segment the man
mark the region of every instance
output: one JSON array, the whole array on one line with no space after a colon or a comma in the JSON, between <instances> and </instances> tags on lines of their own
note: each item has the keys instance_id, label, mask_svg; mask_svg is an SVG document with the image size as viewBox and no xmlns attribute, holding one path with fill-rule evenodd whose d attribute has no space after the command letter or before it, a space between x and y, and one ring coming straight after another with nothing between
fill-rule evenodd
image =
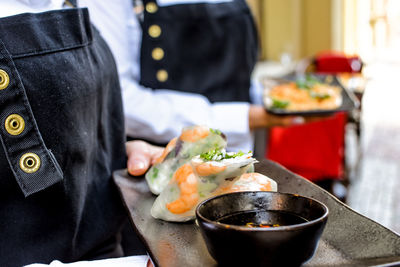
<instances>
[{"instance_id":1,"label":"man","mask_svg":"<svg viewBox=\"0 0 400 267\"><path fill-rule=\"evenodd\" d=\"M251 14L244 0L207 0L173 1L169 0L143 1L143 14L135 14L131 0L118 0L112 2L81 0L79 5L88 7L93 22L111 47L117 63L123 92L124 109L127 134L133 138L140 138L162 144L179 135L182 128L189 125L204 125L221 130L227 135L229 149L234 151L241 150L245 151L253 150L253 130L278 125L287 125L303 123L304 119L300 117L290 117L274 116L266 112L263 106L249 103L260 103L262 95L260 86L250 80L250 76L257 58L257 38ZM139 22L141 15L145 20Z\"/></svg>"},{"instance_id":2,"label":"man","mask_svg":"<svg viewBox=\"0 0 400 267\"><path fill-rule=\"evenodd\" d=\"M91 26L87 9L63 9L63 1L3 0L0 5L0 115L1 119L0 142L0 189L1 201L0 266L21 266L35 262L48 263L55 259L65 262L100 259L123 256L120 241L120 230L127 217L118 193L111 179L112 171L126 167L125 134L119 81L113 57L105 42ZM152 154L142 147L146 157L150 159ZM148 256L136 258L146 264ZM151 152L158 149L151 147Z\"/></svg>"}]
</instances>

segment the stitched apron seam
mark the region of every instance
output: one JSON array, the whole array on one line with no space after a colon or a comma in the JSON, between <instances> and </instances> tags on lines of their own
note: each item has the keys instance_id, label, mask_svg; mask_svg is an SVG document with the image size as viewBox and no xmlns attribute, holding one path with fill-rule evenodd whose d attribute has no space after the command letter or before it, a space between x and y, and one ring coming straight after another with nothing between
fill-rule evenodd
<instances>
[{"instance_id":1,"label":"stitched apron seam","mask_svg":"<svg viewBox=\"0 0 400 267\"><path fill-rule=\"evenodd\" d=\"M21 54L19 54L11 55L12 59L18 59L20 58L33 56L46 54L53 53L70 50L79 48L91 45L92 41L90 41L78 45L74 45L60 48L50 48L45 50L35 51L31 51Z\"/></svg>"}]
</instances>

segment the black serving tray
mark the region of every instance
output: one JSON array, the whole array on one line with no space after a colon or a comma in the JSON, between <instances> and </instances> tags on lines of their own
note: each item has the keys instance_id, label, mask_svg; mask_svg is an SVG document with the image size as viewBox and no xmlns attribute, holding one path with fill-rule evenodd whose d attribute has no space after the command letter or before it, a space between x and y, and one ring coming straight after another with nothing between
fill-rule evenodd
<instances>
[{"instance_id":1,"label":"black serving tray","mask_svg":"<svg viewBox=\"0 0 400 267\"><path fill-rule=\"evenodd\" d=\"M341 106L336 109L323 109L304 111L294 111L282 109L274 108L268 106L268 91L272 89L273 86L284 83L291 82L297 80L298 76L292 75L286 76L283 78L266 78L262 80L264 93L263 100L264 106L267 111L272 114L277 115L288 115L307 116L314 115L312 116L323 115L330 115L336 112L343 111L349 112L359 107L360 103L354 93L350 91L342 85L339 81L336 76L332 75L313 74L312 76L322 82L337 86L341 88L342 100Z\"/></svg>"},{"instance_id":2,"label":"black serving tray","mask_svg":"<svg viewBox=\"0 0 400 267\"><path fill-rule=\"evenodd\" d=\"M256 165L256 171L273 178L278 184L278 190L282 192L298 194L316 199L326 204L329 209L328 221L315 254L312 259L307 262L302 266L400 266L400 236L394 232L364 216L359 214L327 192L309 181L289 171L280 165L268 160L263 160ZM114 171L114 180L120 191L123 200L129 213L132 225L137 233L144 243L155 265L163 267L176 266L206 267L218 265L209 254L198 227L194 222L184 223L171 223L151 218L150 210L155 198L150 191L143 177L137 178L130 177L125 170Z\"/></svg>"}]
</instances>

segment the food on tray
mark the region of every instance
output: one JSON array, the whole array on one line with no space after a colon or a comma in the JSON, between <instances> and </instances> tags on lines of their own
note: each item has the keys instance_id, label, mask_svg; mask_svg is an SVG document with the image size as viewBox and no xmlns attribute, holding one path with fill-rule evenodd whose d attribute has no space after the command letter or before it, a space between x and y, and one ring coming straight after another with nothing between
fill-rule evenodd
<instances>
[{"instance_id":1,"label":"food on tray","mask_svg":"<svg viewBox=\"0 0 400 267\"><path fill-rule=\"evenodd\" d=\"M151 213L153 217L169 221L185 221L193 219L196 206L201 201L212 194L219 186L224 185L227 181L231 182L249 169L256 160L252 158L252 154L238 153L227 153L223 150L213 150L195 157L188 163L180 167L174 174L170 182L157 198L151 210Z\"/></svg>"},{"instance_id":2,"label":"food on tray","mask_svg":"<svg viewBox=\"0 0 400 267\"><path fill-rule=\"evenodd\" d=\"M151 209L151 215L155 218L171 221L186 221L194 219L196 205L208 197L226 193L242 191L277 191L277 185L275 181L261 174L253 173L255 160L251 152L245 153L240 151L236 153L232 152L226 152L225 148L227 144L225 136L220 131L203 126L191 126L184 129L179 137L172 139L156 162L146 174L146 180L152 193L159 194Z\"/></svg>"},{"instance_id":3,"label":"food on tray","mask_svg":"<svg viewBox=\"0 0 400 267\"><path fill-rule=\"evenodd\" d=\"M218 130L216 130L203 126L191 126L183 129L180 136L171 140L160 157L156 161L156 162L145 175L148 184L151 192L158 195L165 188L175 172L178 168L191 160L195 156L214 149L226 148L226 140L225 135Z\"/></svg>"},{"instance_id":4,"label":"food on tray","mask_svg":"<svg viewBox=\"0 0 400 267\"><path fill-rule=\"evenodd\" d=\"M366 79L361 73L342 73L338 75L337 76L338 80L342 85L344 87L356 93L362 94L364 92L366 85L367 80Z\"/></svg>"},{"instance_id":5,"label":"food on tray","mask_svg":"<svg viewBox=\"0 0 400 267\"><path fill-rule=\"evenodd\" d=\"M220 194L227 193L245 191L270 191L277 192L277 184L275 181L268 177L259 173L251 173L245 173L238 179L232 183L227 185L226 187L220 187L216 192L216 194Z\"/></svg>"},{"instance_id":6,"label":"food on tray","mask_svg":"<svg viewBox=\"0 0 400 267\"><path fill-rule=\"evenodd\" d=\"M265 102L268 109L281 109L289 111L299 111L322 110L330 110L339 108L341 106L342 102L341 88L340 87L321 82L312 76L307 76L294 82L283 83L267 89L265 92Z\"/></svg>"},{"instance_id":7,"label":"food on tray","mask_svg":"<svg viewBox=\"0 0 400 267\"><path fill-rule=\"evenodd\" d=\"M150 212L154 218L162 219L168 221L186 221L194 219L195 215L195 209L198 203L209 197L219 194L231 192L255 190L276 191L277 187L275 182L267 177L260 174L252 173L246 173L253 170L253 165L256 161L252 156L251 152L247 153L240 152L236 153L216 149L202 154L195 157L188 163L182 166L174 173L173 177L167 186L156 199Z\"/></svg>"}]
</instances>

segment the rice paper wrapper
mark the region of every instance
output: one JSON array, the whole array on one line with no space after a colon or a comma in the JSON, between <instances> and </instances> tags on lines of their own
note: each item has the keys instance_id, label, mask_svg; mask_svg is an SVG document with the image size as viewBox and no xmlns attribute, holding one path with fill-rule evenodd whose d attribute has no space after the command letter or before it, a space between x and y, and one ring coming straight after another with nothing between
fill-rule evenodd
<instances>
[{"instance_id":1,"label":"rice paper wrapper","mask_svg":"<svg viewBox=\"0 0 400 267\"><path fill-rule=\"evenodd\" d=\"M272 179L262 174L258 173L251 172L243 174L237 179L224 187L220 187L215 193L218 194L222 194L235 192L252 191L266 191L277 192L278 187L276 182Z\"/></svg>"},{"instance_id":2,"label":"rice paper wrapper","mask_svg":"<svg viewBox=\"0 0 400 267\"><path fill-rule=\"evenodd\" d=\"M252 166L256 161L250 152L239 157L215 161L206 161L197 156L193 158L190 162L180 167L174 174L172 179L166 187L156 199L151 210L151 215L155 218L169 221L182 222L191 220L195 218L195 209L200 202L220 192L219 188L223 188L228 187L243 174L254 167Z\"/></svg>"},{"instance_id":3,"label":"rice paper wrapper","mask_svg":"<svg viewBox=\"0 0 400 267\"><path fill-rule=\"evenodd\" d=\"M174 138L166 147L163 154L145 175L147 183L152 193L157 195L161 193L168 184L176 170L181 166L189 162L194 156L199 155L213 149L220 149L225 148L227 144L225 135L219 131L203 126L191 126L183 129L179 138Z\"/></svg>"}]
</instances>

